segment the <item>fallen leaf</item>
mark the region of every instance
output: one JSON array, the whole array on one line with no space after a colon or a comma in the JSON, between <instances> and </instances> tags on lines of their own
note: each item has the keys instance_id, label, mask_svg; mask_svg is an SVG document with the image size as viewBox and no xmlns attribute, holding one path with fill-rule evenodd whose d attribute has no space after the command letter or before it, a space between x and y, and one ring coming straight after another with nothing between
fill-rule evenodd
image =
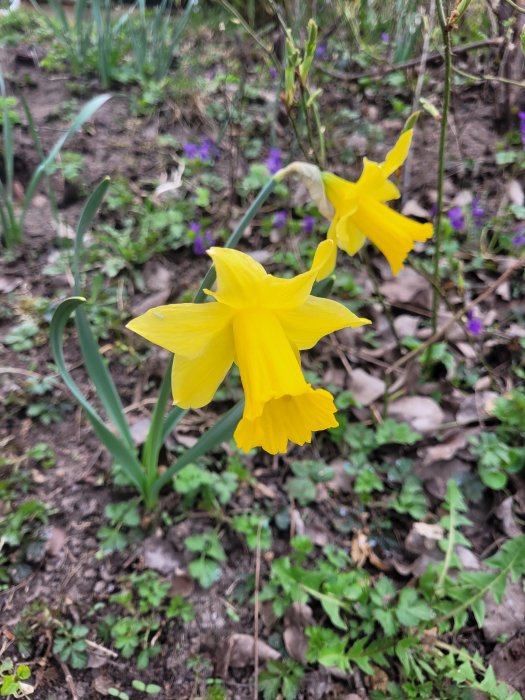
<instances>
[{"instance_id":1,"label":"fallen leaf","mask_svg":"<svg viewBox=\"0 0 525 700\"><path fill-rule=\"evenodd\" d=\"M496 516L502 521L503 529L505 533L508 537L516 537L522 534L521 528L517 525L513 511L513 496L509 496L501 502L495 512Z\"/></svg>"},{"instance_id":2,"label":"fallen leaf","mask_svg":"<svg viewBox=\"0 0 525 700\"><path fill-rule=\"evenodd\" d=\"M235 668L243 668L247 666L253 666L256 646L255 638L251 635L238 633L233 633L227 641L225 652L220 666L221 670L221 675L225 675L230 667ZM259 661L263 663L269 660L278 660L282 655L262 640L257 640L257 648Z\"/></svg>"},{"instance_id":3,"label":"fallen leaf","mask_svg":"<svg viewBox=\"0 0 525 700\"><path fill-rule=\"evenodd\" d=\"M506 188L506 192L509 199L511 203L521 207L525 202L525 195L522 186L516 179L512 179L507 182Z\"/></svg>"},{"instance_id":4,"label":"fallen leaf","mask_svg":"<svg viewBox=\"0 0 525 700\"><path fill-rule=\"evenodd\" d=\"M130 426L130 430L133 441L135 446L139 446L145 443L147 438L151 421L150 417L142 417L137 420Z\"/></svg>"},{"instance_id":5,"label":"fallen leaf","mask_svg":"<svg viewBox=\"0 0 525 700\"><path fill-rule=\"evenodd\" d=\"M487 641L494 642L502 635L506 635L510 636L523 629L523 621L525 618L525 594L523 590L523 583L520 581L513 583L508 580L504 595L501 604L497 604L490 593L485 596L486 613L483 628L484 635Z\"/></svg>"},{"instance_id":6,"label":"fallen leaf","mask_svg":"<svg viewBox=\"0 0 525 700\"><path fill-rule=\"evenodd\" d=\"M437 461L447 461L452 459L460 449L466 448L467 442L465 434L459 432L449 436L446 440L436 445L426 448L423 462L423 466L429 465Z\"/></svg>"},{"instance_id":7,"label":"fallen leaf","mask_svg":"<svg viewBox=\"0 0 525 700\"><path fill-rule=\"evenodd\" d=\"M405 548L410 552L417 554L427 553L435 549L438 542L444 538L444 529L439 525L422 522L414 522L405 540Z\"/></svg>"},{"instance_id":8,"label":"fallen leaf","mask_svg":"<svg viewBox=\"0 0 525 700\"><path fill-rule=\"evenodd\" d=\"M491 391L483 391L473 395L466 396L456 414L456 420L458 424L465 425L472 423L477 423L485 419L489 416L494 404L495 399L498 398L498 394Z\"/></svg>"},{"instance_id":9,"label":"fallen leaf","mask_svg":"<svg viewBox=\"0 0 525 700\"><path fill-rule=\"evenodd\" d=\"M147 568L157 571L165 575L176 571L180 566L180 562L176 555L175 550L169 541L159 537L153 537L146 539L143 545L143 552L144 562Z\"/></svg>"},{"instance_id":10,"label":"fallen leaf","mask_svg":"<svg viewBox=\"0 0 525 700\"><path fill-rule=\"evenodd\" d=\"M68 538L67 532L63 528L52 526L48 531L45 547L45 551L52 556L57 556L63 548Z\"/></svg>"},{"instance_id":11,"label":"fallen leaf","mask_svg":"<svg viewBox=\"0 0 525 700\"><path fill-rule=\"evenodd\" d=\"M404 205L401 213L406 216L420 218L418 219L430 220L430 213L415 200L410 198Z\"/></svg>"},{"instance_id":12,"label":"fallen leaf","mask_svg":"<svg viewBox=\"0 0 525 700\"><path fill-rule=\"evenodd\" d=\"M400 337L415 336L420 322L419 317L408 314L401 314L395 317L393 323L395 330Z\"/></svg>"},{"instance_id":13,"label":"fallen leaf","mask_svg":"<svg viewBox=\"0 0 525 700\"><path fill-rule=\"evenodd\" d=\"M353 481L345 467L348 463L347 461L340 459L336 459L328 463L333 472L333 477L330 481L326 482L326 486L332 491L336 493L343 492L352 492L352 485Z\"/></svg>"},{"instance_id":14,"label":"fallen leaf","mask_svg":"<svg viewBox=\"0 0 525 700\"><path fill-rule=\"evenodd\" d=\"M181 571L180 573L177 573L171 577L171 587L169 592L171 596L179 595L185 598L189 597L193 593L195 586L195 582L193 578Z\"/></svg>"},{"instance_id":15,"label":"fallen leaf","mask_svg":"<svg viewBox=\"0 0 525 700\"><path fill-rule=\"evenodd\" d=\"M173 274L163 263L158 260L150 260L145 264L143 273L145 286L152 292L160 292L171 288L173 280Z\"/></svg>"},{"instance_id":16,"label":"fallen leaf","mask_svg":"<svg viewBox=\"0 0 525 700\"><path fill-rule=\"evenodd\" d=\"M502 644L498 644L492 652L489 658L490 665L493 667L495 674L499 681L508 683L517 693L525 694L525 665L523 661L525 657L525 635L522 633Z\"/></svg>"},{"instance_id":17,"label":"fallen leaf","mask_svg":"<svg viewBox=\"0 0 525 700\"><path fill-rule=\"evenodd\" d=\"M389 405L388 410L388 415L396 420L408 423L416 431L427 434L433 433L441 424L444 420L444 414L441 408L433 399L423 396L407 396L399 399Z\"/></svg>"},{"instance_id":18,"label":"fallen leaf","mask_svg":"<svg viewBox=\"0 0 525 700\"><path fill-rule=\"evenodd\" d=\"M295 626L286 627L283 633L283 639L286 650L290 657L299 663L306 665L306 653L308 649L308 639L303 629Z\"/></svg>"},{"instance_id":19,"label":"fallen leaf","mask_svg":"<svg viewBox=\"0 0 525 700\"><path fill-rule=\"evenodd\" d=\"M394 305L397 303L406 304L412 303L422 308L430 308L432 294L431 293L431 285L427 280L410 268L404 268L397 276L394 280L390 280L384 283L380 287L380 292L385 296L387 301Z\"/></svg>"},{"instance_id":20,"label":"fallen leaf","mask_svg":"<svg viewBox=\"0 0 525 700\"><path fill-rule=\"evenodd\" d=\"M425 467L419 474L424 483L425 488L431 495L440 500L445 499L447 488L447 483L449 479L457 479L460 475L464 475L470 473L470 464L454 457L452 460L441 462L435 462Z\"/></svg>"},{"instance_id":21,"label":"fallen leaf","mask_svg":"<svg viewBox=\"0 0 525 700\"><path fill-rule=\"evenodd\" d=\"M356 368L351 372L349 380L349 389L352 393L353 397L364 406L368 406L379 398L383 396L385 389L385 381L366 372L360 368Z\"/></svg>"}]
</instances>

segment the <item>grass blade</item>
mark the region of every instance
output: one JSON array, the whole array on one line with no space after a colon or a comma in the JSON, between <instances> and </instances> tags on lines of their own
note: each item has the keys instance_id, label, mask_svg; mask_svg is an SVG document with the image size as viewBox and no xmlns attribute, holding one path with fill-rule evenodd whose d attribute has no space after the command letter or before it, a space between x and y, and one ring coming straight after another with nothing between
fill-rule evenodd
<instances>
[{"instance_id":1,"label":"grass blade","mask_svg":"<svg viewBox=\"0 0 525 700\"><path fill-rule=\"evenodd\" d=\"M146 485L144 472L135 452L110 431L96 411L86 399L73 379L67 368L63 352L63 335L66 323L70 316L86 300L81 297L70 297L59 304L52 317L50 332L50 340L52 355L62 379L74 398L83 408L97 436L120 465L142 495L144 494Z\"/></svg>"},{"instance_id":2,"label":"grass blade","mask_svg":"<svg viewBox=\"0 0 525 700\"><path fill-rule=\"evenodd\" d=\"M106 102L110 99L111 95L107 94L103 94L92 99L86 104L75 118L68 129L59 139L52 148L45 159L39 165L36 169L27 187L24 198L22 212L19 222L20 231L22 231L26 214L33 196L40 181L46 173L48 167L54 160L67 140Z\"/></svg>"}]
</instances>

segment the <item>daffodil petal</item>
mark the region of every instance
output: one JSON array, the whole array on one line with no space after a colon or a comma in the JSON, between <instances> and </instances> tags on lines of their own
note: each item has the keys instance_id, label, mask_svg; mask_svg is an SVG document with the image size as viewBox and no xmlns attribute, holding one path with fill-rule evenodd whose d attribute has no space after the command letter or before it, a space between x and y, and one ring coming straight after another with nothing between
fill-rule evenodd
<instances>
[{"instance_id":1,"label":"daffodil petal","mask_svg":"<svg viewBox=\"0 0 525 700\"><path fill-rule=\"evenodd\" d=\"M428 223L423 224L413 221L391 209L387 206L368 197L360 197L360 207L353 218L355 224L361 230L365 232L367 236L386 257L395 276L402 269L403 263L409 252L413 249L415 241L425 241L433 235L433 229L432 224Z\"/></svg>"},{"instance_id":2,"label":"daffodil petal","mask_svg":"<svg viewBox=\"0 0 525 700\"><path fill-rule=\"evenodd\" d=\"M312 266L312 270L316 270L316 280L319 281L329 276L333 273L336 264L337 254L337 245L335 229L336 225L334 218L331 223L327 235L327 239L320 244L317 248ZM325 245L328 243L332 244L329 246Z\"/></svg>"},{"instance_id":3,"label":"daffodil petal","mask_svg":"<svg viewBox=\"0 0 525 700\"><path fill-rule=\"evenodd\" d=\"M212 259L216 269L217 277L217 291L211 294L220 302L234 308L241 308L258 304L261 300L262 285L267 278L267 274L262 266L248 255L237 250L225 248L213 247L206 251Z\"/></svg>"},{"instance_id":4,"label":"daffodil petal","mask_svg":"<svg viewBox=\"0 0 525 700\"><path fill-rule=\"evenodd\" d=\"M348 181L330 172L323 172L322 177L326 193L337 213L344 207L344 213L349 213L357 208L355 197L357 193L356 188L356 184Z\"/></svg>"},{"instance_id":5,"label":"daffodil petal","mask_svg":"<svg viewBox=\"0 0 525 700\"><path fill-rule=\"evenodd\" d=\"M384 162L380 166L385 178L387 178L399 168L405 161L408 155L412 139L413 131L414 130L410 129L401 134L393 148L387 155Z\"/></svg>"},{"instance_id":6,"label":"daffodil petal","mask_svg":"<svg viewBox=\"0 0 525 700\"><path fill-rule=\"evenodd\" d=\"M338 246L352 256L358 252L364 244L366 240L366 237L362 231L355 225L354 220L355 213L344 215L338 222L336 228L336 234Z\"/></svg>"},{"instance_id":7,"label":"daffodil petal","mask_svg":"<svg viewBox=\"0 0 525 700\"><path fill-rule=\"evenodd\" d=\"M336 301L310 296L304 305L297 309L279 312L278 317L287 338L300 350L310 349L323 337L328 334L346 327L355 328L372 322L368 319L358 317L342 304Z\"/></svg>"},{"instance_id":8,"label":"daffodil petal","mask_svg":"<svg viewBox=\"0 0 525 700\"><path fill-rule=\"evenodd\" d=\"M232 328L229 326L216 335L202 354L191 359L175 355L172 370L172 391L174 403L182 408L199 408L209 403L229 370L234 360L234 345Z\"/></svg>"},{"instance_id":9,"label":"daffodil petal","mask_svg":"<svg viewBox=\"0 0 525 700\"><path fill-rule=\"evenodd\" d=\"M255 312L250 309L236 313L233 320L233 325L236 355L246 399L245 408L245 416L252 420L261 414L264 405L270 400L286 395L297 395L303 393L307 385L304 378L293 347L280 324L275 313L265 309L259 309Z\"/></svg>"},{"instance_id":10,"label":"daffodil petal","mask_svg":"<svg viewBox=\"0 0 525 700\"><path fill-rule=\"evenodd\" d=\"M234 434L234 438L239 448L246 451L259 446L271 454L283 453L287 451L288 441L301 445L312 440L312 432L337 427L338 423L335 417L336 408L331 394L323 389L314 390L307 384L305 390L301 395L291 396L287 395L270 401L265 405L260 416L252 420L243 416Z\"/></svg>"},{"instance_id":11,"label":"daffodil petal","mask_svg":"<svg viewBox=\"0 0 525 700\"><path fill-rule=\"evenodd\" d=\"M194 304L188 303L155 307L149 310L144 314L132 320L127 324L127 328L140 335L149 341L158 345L177 355L188 358L199 356L210 343L211 339L224 329L231 322L232 310L221 304L212 302L203 304Z\"/></svg>"}]
</instances>

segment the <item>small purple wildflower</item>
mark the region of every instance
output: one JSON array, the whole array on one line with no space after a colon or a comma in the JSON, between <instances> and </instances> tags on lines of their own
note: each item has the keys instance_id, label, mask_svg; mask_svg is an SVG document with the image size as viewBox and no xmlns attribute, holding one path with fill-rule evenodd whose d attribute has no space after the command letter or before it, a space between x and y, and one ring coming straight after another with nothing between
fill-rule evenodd
<instances>
[{"instance_id":1,"label":"small purple wildflower","mask_svg":"<svg viewBox=\"0 0 525 700\"><path fill-rule=\"evenodd\" d=\"M197 222L194 221L189 224L189 230L196 234L198 234L200 231L201 225Z\"/></svg>"},{"instance_id":2,"label":"small purple wildflower","mask_svg":"<svg viewBox=\"0 0 525 700\"><path fill-rule=\"evenodd\" d=\"M311 235L314 230L316 221L315 217L308 215L310 216L305 216L302 222L302 226L303 232L307 235Z\"/></svg>"},{"instance_id":3,"label":"small purple wildflower","mask_svg":"<svg viewBox=\"0 0 525 700\"><path fill-rule=\"evenodd\" d=\"M522 144L525 151L525 112L518 112L518 116L520 121L520 129L522 141Z\"/></svg>"},{"instance_id":4,"label":"small purple wildflower","mask_svg":"<svg viewBox=\"0 0 525 700\"><path fill-rule=\"evenodd\" d=\"M195 255L203 255L210 246L214 244L214 240L211 233L208 229L203 237L201 234L196 236L193 243L193 251Z\"/></svg>"},{"instance_id":5,"label":"small purple wildflower","mask_svg":"<svg viewBox=\"0 0 525 700\"><path fill-rule=\"evenodd\" d=\"M514 246L520 246L525 245L525 235L522 233L513 238L512 242Z\"/></svg>"},{"instance_id":6,"label":"small purple wildflower","mask_svg":"<svg viewBox=\"0 0 525 700\"><path fill-rule=\"evenodd\" d=\"M483 324L480 319L475 317L473 311L469 310L467 313L467 324L466 324L468 332L473 335L478 336L482 333L483 329Z\"/></svg>"},{"instance_id":7,"label":"small purple wildflower","mask_svg":"<svg viewBox=\"0 0 525 700\"><path fill-rule=\"evenodd\" d=\"M448 211L448 215L450 223L453 229L457 231L461 231L464 227L465 223L464 219L464 215L461 207L453 207Z\"/></svg>"},{"instance_id":8,"label":"small purple wildflower","mask_svg":"<svg viewBox=\"0 0 525 700\"><path fill-rule=\"evenodd\" d=\"M272 81L276 80L277 76L277 69L273 66L272 65L269 69L269 74L270 78Z\"/></svg>"},{"instance_id":9,"label":"small purple wildflower","mask_svg":"<svg viewBox=\"0 0 525 700\"><path fill-rule=\"evenodd\" d=\"M380 36L382 42L386 44L390 43L390 37L389 33L386 32L382 32Z\"/></svg>"},{"instance_id":10,"label":"small purple wildflower","mask_svg":"<svg viewBox=\"0 0 525 700\"><path fill-rule=\"evenodd\" d=\"M323 59L326 53L326 45L322 43L316 46L315 53L315 57Z\"/></svg>"},{"instance_id":11,"label":"small purple wildflower","mask_svg":"<svg viewBox=\"0 0 525 700\"><path fill-rule=\"evenodd\" d=\"M278 148L270 148L269 155L265 162L265 165L268 169L271 175L274 175L277 171L281 169L282 165L282 151Z\"/></svg>"},{"instance_id":12,"label":"small purple wildflower","mask_svg":"<svg viewBox=\"0 0 525 700\"><path fill-rule=\"evenodd\" d=\"M203 238L201 235L197 235L193 243L193 251L195 255L202 255L205 253L206 249L205 243Z\"/></svg>"},{"instance_id":13,"label":"small purple wildflower","mask_svg":"<svg viewBox=\"0 0 525 700\"><path fill-rule=\"evenodd\" d=\"M471 211L473 220L476 227L480 228L483 224L485 211L484 210L480 203L479 197L475 196L472 201L471 206Z\"/></svg>"},{"instance_id":14,"label":"small purple wildflower","mask_svg":"<svg viewBox=\"0 0 525 700\"><path fill-rule=\"evenodd\" d=\"M279 229L284 228L287 222L288 216L287 211L280 210L275 213L273 220L273 224L275 228Z\"/></svg>"},{"instance_id":15,"label":"small purple wildflower","mask_svg":"<svg viewBox=\"0 0 525 700\"><path fill-rule=\"evenodd\" d=\"M190 142L183 144L183 148L184 154L185 157L192 160L196 158L198 154L198 146L193 143Z\"/></svg>"}]
</instances>

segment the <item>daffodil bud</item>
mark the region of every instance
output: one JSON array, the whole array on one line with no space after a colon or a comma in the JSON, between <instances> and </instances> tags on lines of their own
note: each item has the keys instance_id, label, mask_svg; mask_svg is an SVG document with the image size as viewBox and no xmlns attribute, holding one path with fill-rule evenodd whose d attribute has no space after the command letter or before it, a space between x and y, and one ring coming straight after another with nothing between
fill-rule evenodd
<instances>
[{"instance_id":1,"label":"daffodil bud","mask_svg":"<svg viewBox=\"0 0 525 700\"><path fill-rule=\"evenodd\" d=\"M307 188L310 196L323 216L330 220L334 215L334 209L327 196L320 169L315 165L299 161L295 161L277 172L274 177L278 182L291 175L297 175Z\"/></svg>"}]
</instances>

